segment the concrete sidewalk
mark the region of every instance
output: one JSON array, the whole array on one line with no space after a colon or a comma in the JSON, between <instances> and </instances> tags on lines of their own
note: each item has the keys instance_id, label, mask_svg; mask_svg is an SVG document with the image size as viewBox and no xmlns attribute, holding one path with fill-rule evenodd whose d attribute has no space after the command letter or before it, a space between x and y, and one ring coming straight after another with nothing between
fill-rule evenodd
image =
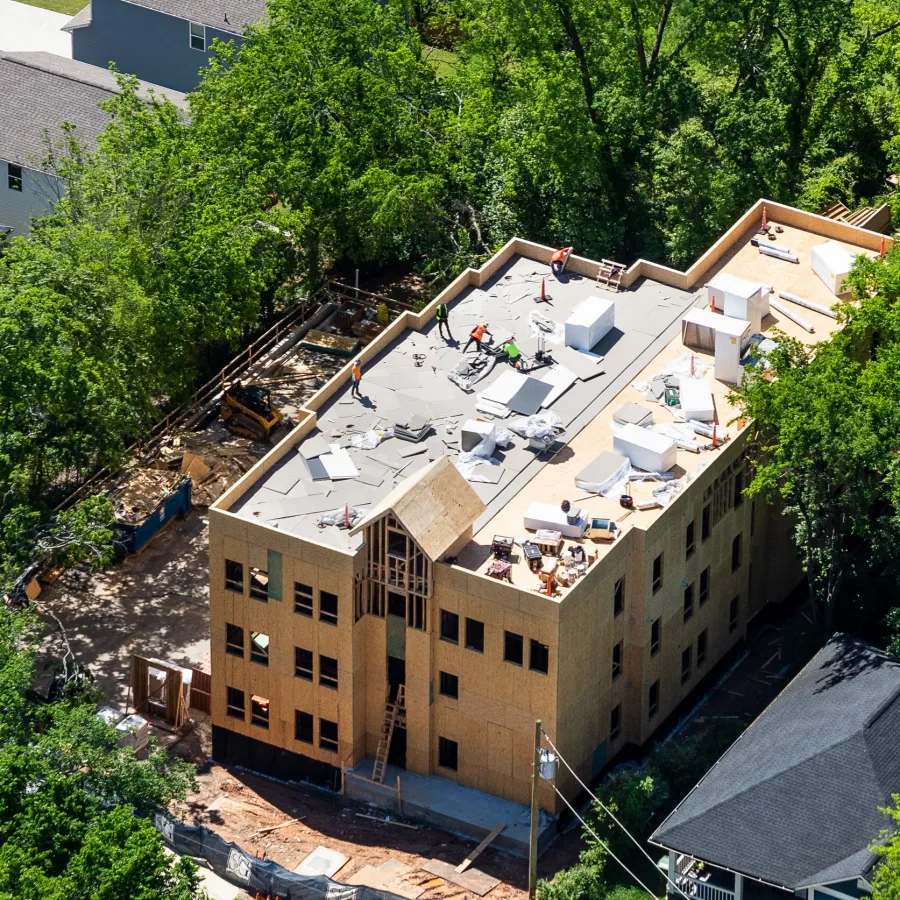
<instances>
[{"instance_id":1,"label":"concrete sidewalk","mask_svg":"<svg viewBox=\"0 0 900 900\"><path fill-rule=\"evenodd\" d=\"M0 0L0 51L45 51L72 59L72 49L71 34L60 29L72 18L67 15L54 12L11 0Z\"/></svg>"}]
</instances>

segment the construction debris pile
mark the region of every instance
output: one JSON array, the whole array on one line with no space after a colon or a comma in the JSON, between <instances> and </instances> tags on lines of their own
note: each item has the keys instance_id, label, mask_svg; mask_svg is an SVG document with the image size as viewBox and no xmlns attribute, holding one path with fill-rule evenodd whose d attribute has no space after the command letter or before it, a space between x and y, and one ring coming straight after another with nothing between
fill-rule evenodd
<instances>
[{"instance_id":1,"label":"construction debris pile","mask_svg":"<svg viewBox=\"0 0 900 900\"><path fill-rule=\"evenodd\" d=\"M111 494L115 517L121 523L127 525L139 525L155 512L162 501L176 489L182 477L179 472L165 472L150 468L136 468L131 470L126 481Z\"/></svg>"},{"instance_id":2,"label":"construction debris pile","mask_svg":"<svg viewBox=\"0 0 900 900\"><path fill-rule=\"evenodd\" d=\"M156 468L187 475L191 478L194 506L207 507L213 503L263 456L269 448L265 445L243 438L237 438L221 428L203 431L174 436L161 448Z\"/></svg>"}]
</instances>

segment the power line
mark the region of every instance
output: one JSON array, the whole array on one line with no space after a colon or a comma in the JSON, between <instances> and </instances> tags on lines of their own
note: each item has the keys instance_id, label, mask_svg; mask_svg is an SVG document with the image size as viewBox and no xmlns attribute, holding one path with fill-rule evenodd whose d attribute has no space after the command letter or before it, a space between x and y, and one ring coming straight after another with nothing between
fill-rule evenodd
<instances>
[{"instance_id":1,"label":"power line","mask_svg":"<svg viewBox=\"0 0 900 900\"><path fill-rule=\"evenodd\" d=\"M643 846L627 829L614 814L582 780L567 762L544 729L542 729L543 734L547 742L578 783L612 819L632 841L654 867L658 868L655 862ZM668 872L663 872L667 883L672 885L686 900L695 900L682 890L680 886L669 877Z\"/></svg>"},{"instance_id":2,"label":"power line","mask_svg":"<svg viewBox=\"0 0 900 900\"><path fill-rule=\"evenodd\" d=\"M653 900L659 900L656 896L612 851L607 844L602 841L596 833L590 826L581 816L553 783L552 787L584 827L607 852L632 878L638 885L646 891Z\"/></svg>"}]
</instances>

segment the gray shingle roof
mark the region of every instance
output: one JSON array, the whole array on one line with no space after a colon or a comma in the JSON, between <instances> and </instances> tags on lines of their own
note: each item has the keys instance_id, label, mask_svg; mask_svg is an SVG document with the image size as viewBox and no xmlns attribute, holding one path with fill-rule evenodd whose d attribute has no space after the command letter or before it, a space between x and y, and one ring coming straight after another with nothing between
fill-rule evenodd
<instances>
[{"instance_id":1,"label":"gray shingle roof","mask_svg":"<svg viewBox=\"0 0 900 900\"><path fill-rule=\"evenodd\" d=\"M88 4L63 26L61 30L70 32L74 29L85 27L92 23L92 14L91 5Z\"/></svg>"},{"instance_id":2,"label":"gray shingle roof","mask_svg":"<svg viewBox=\"0 0 900 900\"><path fill-rule=\"evenodd\" d=\"M123 0L155 11L227 32L238 34L242 34L247 27L259 21L266 12L266 0Z\"/></svg>"},{"instance_id":3,"label":"gray shingle roof","mask_svg":"<svg viewBox=\"0 0 900 900\"><path fill-rule=\"evenodd\" d=\"M875 648L844 635L836 635L734 744L653 834L653 843L791 890L864 876L875 861L867 847L890 822L879 810L900 787L900 663Z\"/></svg>"},{"instance_id":4,"label":"gray shingle roof","mask_svg":"<svg viewBox=\"0 0 900 900\"><path fill-rule=\"evenodd\" d=\"M60 138L58 127L65 122L74 124L76 137L91 148L110 118L98 105L118 92L118 85L113 75L105 69L45 52L0 52L0 159L20 165L32 167L47 155L43 134L46 130L53 141ZM179 105L186 106L186 96L180 92L141 82L140 96L148 97L151 90L157 94L163 94Z\"/></svg>"}]
</instances>

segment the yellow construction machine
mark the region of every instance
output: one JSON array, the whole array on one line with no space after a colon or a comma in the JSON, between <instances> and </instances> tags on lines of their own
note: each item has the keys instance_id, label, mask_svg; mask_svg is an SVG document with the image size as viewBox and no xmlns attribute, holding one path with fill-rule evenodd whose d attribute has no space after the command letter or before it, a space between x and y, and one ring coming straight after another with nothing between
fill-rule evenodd
<instances>
[{"instance_id":1,"label":"yellow construction machine","mask_svg":"<svg viewBox=\"0 0 900 900\"><path fill-rule=\"evenodd\" d=\"M270 391L255 385L243 385L239 380L224 390L219 416L230 430L240 435L262 441L270 440L273 434L282 422L282 418L279 412L273 405Z\"/></svg>"}]
</instances>

